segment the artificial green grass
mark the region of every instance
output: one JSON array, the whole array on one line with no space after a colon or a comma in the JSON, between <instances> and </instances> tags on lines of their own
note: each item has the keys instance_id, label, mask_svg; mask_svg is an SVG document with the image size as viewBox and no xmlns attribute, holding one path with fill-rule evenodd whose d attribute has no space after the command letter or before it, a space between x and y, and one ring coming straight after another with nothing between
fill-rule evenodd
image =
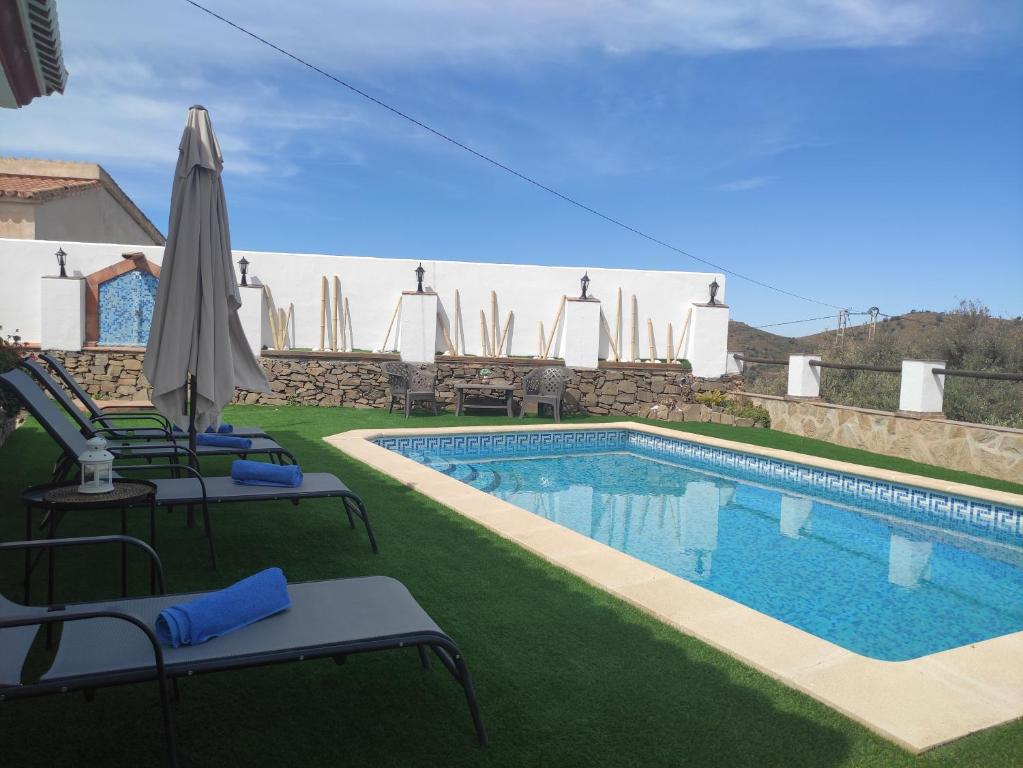
<instances>
[{"instance_id":1,"label":"artificial green grass","mask_svg":"<svg viewBox=\"0 0 1023 768\"><path fill-rule=\"evenodd\" d=\"M228 421L264 427L297 455L306 471L335 471L367 501L382 553L371 555L363 529L350 530L335 501L213 507L221 568L210 570L201 531L184 526L181 513L159 515L159 545L171 591L216 588L269 565L281 565L291 581L382 573L402 580L443 628L459 642L471 669L492 743L486 750L476 747L461 690L437 664L424 673L413 651L352 657L343 668L322 660L182 680L182 700L175 708L183 766L528 766L1005 766L1023 763L1023 722L987 731L915 758L823 705L656 621L334 450L319 438L353 428L509 423L505 418L439 416L406 420L376 410L231 407ZM163 759L161 726L154 684L101 690L90 705L79 694L0 704L0 750L4 765L159 765ZM25 484L46 481L55 447L31 421L0 448L0 538L11 541L24 535L18 492ZM1010 490L1022 487L762 430L679 424L679 429ZM60 555L58 601L114 597L118 585L117 550L79 550ZM84 512L63 521L62 536L116 532L114 515ZM0 562L0 592L20 597L20 557L9 555ZM142 560L133 561L134 595L147 588ZM203 463L207 474L226 472L227 460ZM146 537L145 514L139 513L131 532Z\"/></svg>"}]
</instances>

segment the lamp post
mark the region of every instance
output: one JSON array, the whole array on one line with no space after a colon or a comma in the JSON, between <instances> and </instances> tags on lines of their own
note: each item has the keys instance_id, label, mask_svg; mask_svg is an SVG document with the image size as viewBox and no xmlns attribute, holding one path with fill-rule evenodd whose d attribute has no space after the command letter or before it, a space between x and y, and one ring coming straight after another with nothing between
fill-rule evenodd
<instances>
[{"instance_id":1,"label":"lamp post","mask_svg":"<svg viewBox=\"0 0 1023 768\"><path fill-rule=\"evenodd\" d=\"M588 289L590 282L590 278L588 277L588 273L584 273L584 275L580 281L582 290L580 298L585 299L589 298L588 295Z\"/></svg>"},{"instance_id":2,"label":"lamp post","mask_svg":"<svg viewBox=\"0 0 1023 768\"><path fill-rule=\"evenodd\" d=\"M415 272L417 280L417 286L416 293L423 293L423 281L426 271L420 263Z\"/></svg>"},{"instance_id":3,"label":"lamp post","mask_svg":"<svg viewBox=\"0 0 1023 768\"><path fill-rule=\"evenodd\" d=\"M715 278L709 286L709 294L710 296L708 304L712 305L717 305L716 296L720 287Z\"/></svg>"},{"instance_id":4,"label":"lamp post","mask_svg":"<svg viewBox=\"0 0 1023 768\"><path fill-rule=\"evenodd\" d=\"M247 270L249 262L244 256L237 262L240 268L241 277L240 286L247 286Z\"/></svg>"},{"instance_id":5,"label":"lamp post","mask_svg":"<svg viewBox=\"0 0 1023 768\"><path fill-rule=\"evenodd\" d=\"M66 263L67 253L60 247L55 254L60 270L59 275L62 279L67 277L66 268Z\"/></svg>"}]
</instances>

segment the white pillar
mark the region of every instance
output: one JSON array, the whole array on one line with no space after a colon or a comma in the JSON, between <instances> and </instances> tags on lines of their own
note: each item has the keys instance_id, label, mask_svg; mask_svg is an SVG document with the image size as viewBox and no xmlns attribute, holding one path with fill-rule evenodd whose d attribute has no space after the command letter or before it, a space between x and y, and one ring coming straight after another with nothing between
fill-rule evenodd
<instances>
[{"instance_id":1,"label":"white pillar","mask_svg":"<svg viewBox=\"0 0 1023 768\"><path fill-rule=\"evenodd\" d=\"M564 361L567 368L596 369L598 365L598 356L601 336L600 313L601 304L599 300L591 299L570 298L566 300L563 336Z\"/></svg>"},{"instance_id":2,"label":"white pillar","mask_svg":"<svg viewBox=\"0 0 1023 768\"><path fill-rule=\"evenodd\" d=\"M789 356L787 395L793 397L815 399L820 397L820 367L810 365L811 361L819 362L821 358L817 355L801 354L793 354Z\"/></svg>"},{"instance_id":3,"label":"white pillar","mask_svg":"<svg viewBox=\"0 0 1023 768\"><path fill-rule=\"evenodd\" d=\"M693 304L690 324L686 337L683 356L692 364L694 376L704 378L718 378L726 373L726 364L729 312L728 305L716 303L714 304Z\"/></svg>"},{"instance_id":4,"label":"white pillar","mask_svg":"<svg viewBox=\"0 0 1023 768\"><path fill-rule=\"evenodd\" d=\"M726 374L739 374L743 373L743 362L736 357L741 353L728 352L726 355Z\"/></svg>"},{"instance_id":5,"label":"white pillar","mask_svg":"<svg viewBox=\"0 0 1023 768\"><path fill-rule=\"evenodd\" d=\"M945 369L946 361L903 360L902 367L899 410L916 413L941 414L943 410L944 373L933 373L934 369Z\"/></svg>"},{"instance_id":6,"label":"white pillar","mask_svg":"<svg viewBox=\"0 0 1023 768\"><path fill-rule=\"evenodd\" d=\"M54 277L46 276L42 278L41 298L40 346L44 350L81 351L85 333L85 293L86 281L84 277Z\"/></svg>"},{"instance_id":7,"label":"white pillar","mask_svg":"<svg viewBox=\"0 0 1023 768\"><path fill-rule=\"evenodd\" d=\"M263 343L263 331L266 320L265 292L261 286L248 285L239 287L242 304L238 311L238 315L242 328L250 347L257 358L260 356Z\"/></svg>"},{"instance_id":8,"label":"white pillar","mask_svg":"<svg viewBox=\"0 0 1023 768\"><path fill-rule=\"evenodd\" d=\"M402 294L400 321L399 353L402 361L417 363L433 363L435 358L437 330L438 297L436 293L407 291Z\"/></svg>"}]
</instances>

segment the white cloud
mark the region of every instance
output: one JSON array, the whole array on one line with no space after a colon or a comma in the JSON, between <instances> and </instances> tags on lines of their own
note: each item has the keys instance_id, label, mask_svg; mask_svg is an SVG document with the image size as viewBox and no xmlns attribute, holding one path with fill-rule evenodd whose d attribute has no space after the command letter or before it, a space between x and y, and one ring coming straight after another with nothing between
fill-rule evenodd
<instances>
[{"instance_id":1,"label":"white cloud","mask_svg":"<svg viewBox=\"0 0 1023 768\"><path fill-rule=\"evenodd\" d=\"M759 176L739 179L727 182L717 185L716 190L724 192L741 192L748 191L763 187L773 182L773 177Z\"/></svg>"},{"instance_id":2,"label":"white cloud","mask_svg":"<svg viewBox=\"0 0 1023 768\"><path fill-rule=\"evenodd\" d=\"M270 183L299 171L295 151L310 159L329 147L330 162L352 165L367 162L360 146L366 137L417 143L430 152L453 150L364 103L320 84L298 65L183 2L140 3L129 0L67 0L60 7L61 33L70 74L67 94L38 100L30 108L4 114L0 153L99 161L121 177L126 174L170 176L186 108L196 102L209 105L227 157L227 172ZM981 8L964 0L596 0L586 2L459 0L376 0L369 2L310 0L297 5L270 0L206 0L214 10L339 75L349 74L385 100L402 74L455 67L474 76L495 68L514 71L594 53L611 58L664 50L698 55L771 48L902 46L945 36L978 35L984 15ZM611 175L636 169L635 148L613 134L585 139L572 135L559 159ZM487 129L474 136L475 127L462 122L452 132L487 152L506 156L501 132ZM458 106L454 114L506 109L499 99L470 96L465 104L441 87L437 98ZM542 118L511 111L496 115L510 136L517 124L528 129ZM749 190L768 181L744 179L720 187L727 191ZM792 130L785 129L775 141L791 141Z\"/></svg>"}]
</instances>

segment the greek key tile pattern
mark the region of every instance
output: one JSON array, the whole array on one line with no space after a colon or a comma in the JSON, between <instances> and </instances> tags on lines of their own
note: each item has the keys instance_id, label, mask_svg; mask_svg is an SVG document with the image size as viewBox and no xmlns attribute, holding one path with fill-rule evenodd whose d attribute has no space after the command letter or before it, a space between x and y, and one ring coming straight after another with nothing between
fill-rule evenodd
<instances>
[{"instance_id":1,"label":"greek key tile pattern","mask_svg":"<svg viewBox=\"0 0 1023 768\"><path fill-rule=\"evenodd\" d=\"M426 464L445 457L462 459L512 455L525 456L559 453L615 450L632 452L747 481L768 485L775 489L792 491L869 510L1023 545L1023 509L817 468L671 438L623 429L440 435L378 438L375 443Z\"/></svg>"}]
</instances>

